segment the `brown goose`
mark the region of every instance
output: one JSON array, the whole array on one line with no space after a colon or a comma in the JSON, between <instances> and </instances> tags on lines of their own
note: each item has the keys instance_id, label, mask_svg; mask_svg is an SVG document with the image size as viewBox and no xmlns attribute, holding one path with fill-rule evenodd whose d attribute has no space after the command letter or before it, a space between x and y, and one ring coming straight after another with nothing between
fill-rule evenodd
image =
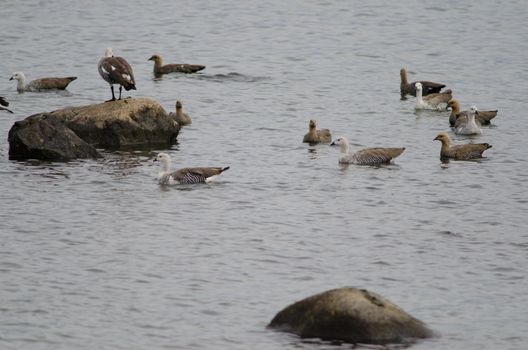
<instances>
[{"instance_id":1,"label":"brown goose","mask_svg":"<svg viewBox=\"0 0 528 350\"><path fill-rule=\"evenodd\" d=\"M346 164L369 165L379 165L389 163L395 158L402 154L405 148L371 148L363 149L351 154L349 152L349 144L347 138L342 136L330 144L333 145L340 145L340 150L339 163Z\"/></svg>"},{"instance_id":2,"label":"brown goose","mask_svg":"<svg viewBox=\"0 0 528 350\"><path fill-rule=\"evenodd\" d=\"M426 96L422 97L422 92L423 88L421 83L419 82L415 83L416 89L416 101L415 110L422 110L424 109L429 110L446 110L448 101L452 99L452 92L450 89L443 92L437 93L432 93Z\"/></svg>"},{"instance_id":3,"label":"brown goose","mask_svg":"<svg viewBox=\"0 0 528 350\"><path fill-rule=\"evenodd\" d=\"M176 102L176 112L174 113L169 113L169 117L170 116L175 119L178 124L183 125L188 125L192 123L192 121L188 114L184 113L182 109L182 104L178 99Z\"/></svg>"},{"instance_id":4,"label":"brown goose","mask_svg":"<svg viewBox=\"0 0 528 350\"><path fill-rule=\"evenodd\" d=\"M121 98L122 88L123 86L127 92L132 89L136 90L134 75L131 67L125 59L121 57L114 57L111 48L106 48L105 55L98 63L98 71L102 78L110 84L112 94L112 98L106 102L116 100L113 87L114 83L119 85L119 101Z\"/></svg>"},{"instance_id":5,"label":"brown goose","mask_svg":"<svg viewBox=\"0 0 528 350\"><path fill-rule=\"evenodd\" d=\"M52 90L54 89L63 90L74 80L78 77L68 77L46 78L42 78L33 80L27 84L24 83L26 78L24 72L14 72L9 80L17 79L17 91L20 92L30 91L31 92L36 92L44 90Z\"/></svg>"},{"instance_id":6,"label":"brown goose","mask_svg":"<svg viewBox=\"0 0 528 350\"><path fill-rule=\"evenodd\" d=\"M316 127L316 121L312 119L312 120L309 121L309 129L308 133L304 135L303 142L304 143L316 144L319 143L329 143L332 141L331 138L331 134L329 130L327 129L323 129L317 130Z\"/></svg>"},{"instance_id":7,"label":"brown goose","mask_svg":"<svg viewBox=\"0 0 528 350\"><path fill-rule=\"evenodd\" d=\"M401 98L404 99L405 95L409 94L416 97L416 88L415 83L420 82L422 85L423 89L422 93L424 97L432 93L439 93L446 85L438 83L428 81L417 81L408 83L406 70L403 67L400 71L400 75L401 81L400 86Z\"/></svg>"},{"instance_id":8,"label":"brown goose","mask_svg":"<svg viewBox=\"0 0 528 350\"><path fill-rule=\"evenodd\" d=\"M449 137L446 133L439 133L434 140L438 140L442 143L440 155L441 160L453 159L458 160L468 160L472 159L481 158L484 151L492 147L489 143L470 144L466 144L456 145L450 146L451 141Z\"/></svg>"},{"instance_id":9,"label":"brown goose","mask_svg":"<svg viewBox=\"0 0 528 350\"><path fill-rule=\"evenodd\" d=\"M205 66L201 65L193 64L171 64L163 65L163 62L161 56L157 54L150 56L149 60L154 61L154 66L153 71L155 76L159 76L170 73L174 72L187 73L194 73L205 69Z\"/></svg>"},{"instance_id":10,"label":"brown goose","mask_svg":"<svg viewBox=\"0 0 528 350\"><path fill-rule=\"evenodd\" d=\"M464 118L460 121L462 122L467 119L469 111L460 111L460 105L458 101L453 99L448 102L448 107L451 107L451 113L449 118L449 122L451 126L455 126L459 118ZM475 114L476 118L476 122L482 125L490 125L491 121L497 114L499 110L480 111L477 109Z\"/></svg>"},{"instance_id":11,"label":"brown goose","mask_svg":"<svg viewBox=\"0 0 528 350\"><path fill-rule=\"evenodd\" d=\"M4 110L10 113L14 113L12 111L5 107L9 106L9 102L3 97L0 97L0 110Z\"/></svg>"},{"instance_id":12,"label":"brown goose","mask_svg":"<svg viewBox=\"0 0 528 350\"><path fill-rule=\"evenodd\" d=\"M224 168L218 167L206 167L184 168L171 172L170 168L171 164L171 160L169 155L165 153L159 153L153 161L160 161L162 165L162 169L159 175L159 184L163 185L180 184L192 184L209 182L213 180L224 171L229 169L229 166Z\"/></svg>"}]
</instances>

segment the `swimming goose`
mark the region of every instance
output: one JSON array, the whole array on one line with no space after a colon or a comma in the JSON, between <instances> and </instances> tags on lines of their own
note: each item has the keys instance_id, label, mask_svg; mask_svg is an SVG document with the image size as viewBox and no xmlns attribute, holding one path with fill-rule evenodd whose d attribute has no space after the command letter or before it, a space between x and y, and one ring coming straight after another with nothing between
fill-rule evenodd
<instances>
[{"instance_id":1,"label":"swimming goose","mask_svg":"<svg viewBox=\"0 0 528 350\"><path fill-rule=\"evenodd\" d=\"M423 96L426 96L432 93L439 93L446 85L438 83L428 81L417 81L410 83L408 83L406 70L403 67L400 71L400 75L401 81L400 86L401 98L404 99L405 95L409 94L416 97L416 88L415 83L420 82L422 85L423 90L422 91Z\"/></svg>"},{"instance_id":2,"label":"swimming goose","mask_svg":"<svg viewBox=\"0 0 528 350\"><path fill-rule=\"evenodd\" d=\"M112 95L112 99L107 101L116 101L113 85L115 84L119 84L119 101L121 98L122 88L123 86L127 92L132 89L136 90L134 75L131 67L125 59L121 57L114 57L111 48L107 48L105 52L105 56L101 58L98 64L98 71L102 78L110 84Z\"/></svg>"},{"instance_id":3,"label":"swimming goose","mask_svg":"<svg viewBox=\"0 0 528 350\"><path fill-rule=\"evenodd\" d=\"M68 77L46 78L42 78L30 81L26 86L25 81L26 78L24 72L14 72L9 80L17 80L17 92L23 92L27 91L34 92L45 90L50 90L54 89L63 90L74 80L78 77Z\"/></svg>"},{"instance_id":4,"label":"swimming goose","mask_svg":"<svg viewBox=\"0 0 528 350\"><path fill-rule=\"evenodd\" d=\"M472 135L481 134L482 132L481 128L477 124L475 120L475 114L477 110L476 106L472 106L468 112L467 116L459 116L455 123L455 134L464 135Z\"/></svg>"},{"instance_id":5,"label":"swimming goose","mask_svg":"<svg viewBox=\"0 0 528 350\"><path fill-rule=\"evenodd\" d=\"M192 121L188 114L187 114L182 111L182 104L178 99L176 102L176 113L172 113L174 112L169 113L169 116L175 119L178 124L183 125L188 125L192 123Z\"/></svg>"},{"instance_id":6,"label":"swimming goose","mask_svg":"<svg viewBox=\"0 0 528 350\"><path fill-rule=\"evenodd\" d=\"M12 111L5 107L9 106L9 102L3 97L0 97L0 110L4 110L8 112L13 113Z\"/></svg>"},{"instance_id":7,"label":"swimming goose","mask_svg":"<svg viewBox=\"0 0 528 350\"><path fill-rule=\"evenodd\" d=\"M433 139L441 141L442 145L441 146L440 159L444 160L448 159L463 160L468 160L477 158L481 158L484 151L492 147L490 144L486 143L472 144L450 145L451 141L449 137L446 133L440 133Z\"/></svg>"},{"instance_id":8,"label":"swimming goose","mask_svg":"<svg viewBox=\"0 0 528 350\"><path fill-rule=\"evenodd\" d=\"M187 73L194 73L205 69L205 66L201 65L193 64L171 64L163 65L163 62L161 56L157 54L151 56L148 60L154 61L154 67L153 69L154 75L159 76L170 73L174 72Z\"/></svg>"},{"instance_id":9,"label":"swimming goose","mask_svg":"<svg viewBox=\"0 0 528 350\"><path fill-rule=\"evenodd\" d=\"M432 93L426 96L422 96L422 92L423 88L421 83L417 82L415 85L416 89L416 102L415 109L420 110L424 109L431 110L445 110L447 106L448 101L452 99L452 90L447 90L440 93Z\"/></svg>"},{"instance_id":10,"label":"swimming goose","mask_svg":"<svg viewBox=\"0 0 528 350\"><path fill-rule=\"evenodd\" d=\"M329 143L332 141L331 138L331 134L329 130L327 129L323 129L317 130L316 127L316 121L312 119L309 122L309 129L308 133L304 135L303 142L304 143L316 144L319 143Z\"/></svg>"},{"instance_id":11,"label":"swimming goose","mask_svg":"<svg viewBox=\"0 0 528 350\"><path fill-rule=\"evenodd\" d=\"M397 157L402 154L405 148L371 148L363 149L351 154L349 152L349 144L347 138L342 136L331 143L331 145L340 145L340 150L339 163L346 164L369 165L378 165L386 163L390 163L392 159Z\"/></svg>"},{"instance_id":12,"label":"swimming goose","mask_svg":"<svg viewBox=\"0 0 528 350\"><path fill-rule=\"evenodd\" d=\"M454 99L448 101L448 107L451 107L451 112L449 120L451 126L455 126L458 118L463 117L467 118L469 111L460 111L460 105L458 101ZM490 125L491 121L497 114L499 110L480 111L477 109L475 114L476 122L482 125Z\"/></svg>"},{"instance_id":13,"label":"swimming goose","mask_svg":"<svg viewBox=\"0 0 528 350\"><path fill-rule=\"evenodd\" d=\"M192 184L209 182L213 180L224 171L229 169L231 167L206 167L184 168L171 172L170 168L171 164L171 160L169 155L165 153L159 153L153 161L161 161L162 169L159 174L159 185L182 184Z\"/></svg>"}]
</instances>

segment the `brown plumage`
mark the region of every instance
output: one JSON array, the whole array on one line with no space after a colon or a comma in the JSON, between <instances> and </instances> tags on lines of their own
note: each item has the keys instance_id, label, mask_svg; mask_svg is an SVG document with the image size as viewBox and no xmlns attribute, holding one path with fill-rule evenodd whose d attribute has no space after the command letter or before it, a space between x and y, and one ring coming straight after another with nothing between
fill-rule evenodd
<instances>
[{"instance_id":1,"label":"brown plumage","mask_svg":"<svg viewBox=\"0 0 528 350\"><path fill-rule=\"evenodd\" d=\"M416 97L416 88L415 84L417 81L408 83L406 70L403 67L400 71L400 75L401 81L400 86L401 98L405 100L405 95L409 94ZM437 93L441 91L446 85L439 83L432 82L428 81L419 81L422 84L422 95L426 96L432 93Z\"/></svg>"},{"instance_id":2,"label":"brown plumage","mask_svg":"<svg viewBox=\"0 0 528 350\"><path fill-rule=\"evenodd\" d=\"M460 105L458 101L453 99L448 102L448 107L451 107L451 113L449 118L449 122L451 126L457 127L460 123L466 123L469 111L460 111ZM481 125L490 125L491 121L497 114L498 110L481 111L477 110L475 114L475 121Z\"/></svg>"},{"instance_id":3,"label":"brown plumage","mask_svg":"<svg viewBox=\"0 0 528 350\"><path fill-rule=\"evenodd\" d=\"M123 86L127 92L132 89L136 90L134 75L132 68L126 60L122 57L114 57L111 48L107 48L105 52L105 57L101 58L98 64L98 71L102 78L110 84L112 95L112 99L108 101L116 101L113 85L118 83L119 87L119 98L120 100Z\"/></svg>"},{"instance_id":4,"label":"brown plumage","mask_svg":"<svg viewBox=\"0 0 528 350\"><path fill-rule=\"evenodd\" d=\"M490 144L486 143L472 144L450 145L451 141L449 137L446 133L439 133L434 140L438 140L442 143L441 147L440 158L442 160L452 159L459 160L468 160L472 159L481 158L484 151L492 147Z\"/></svg>"},{"instance_id":5,"label":"brown plumage","mask_svg":"<svg viewBox=\"0 0 528 350\"><path fill-rule=\"evenodd\" d=\"M175 119L177 123L181 125L188 125L192 123L192 121L189 115L188 114L183 112L182 108L182 104L178 99L176 102L176 112L174 113L172 112L168 115Z\"/></svg>"},{"instance_id":6,"label":"brown plumage","mask_svg":"<svg viewBox=\"0 0 528 350\"><path fill-rule=\"evenodd\" d=\"M62 90L66 89L69 84L78 77L58 77L42 78L33 80L27 84L24 83L26 78L23 72L16 72L11 76L10 80L17 80L17 92L23 92L27 91L34 92L45 90Z\"/></svg>"},{"instance_id":7,"label":"brown plumage","mask_svg":"<svg viewBox=\"0 0 528 350\"><path fill-rule=\"evenodd\" d=\"M308 133L304 135L303 142L304 143L316 144L319 143L330 143L331 141L331 134L329 130L327 129L321 129L317 130L316 127L316 121L312 119L312 120L309 121L309 129Z\"/></svg>"},{"instance_id":8,"label":"brown plumage","mask_svg":"<svg viewBox=\"0 0 528 350\"><path fill-rule=\"evenodd\" d=\"M149 60L154 61L154 66L153 71L155 76L159 76L170 73L175 72L186 73L188 74L197 72L206 68L202 65L192 64L169 64L163 65L163 62L161 56L157 54L150 56Z\"/></svg>"}]
</instances>

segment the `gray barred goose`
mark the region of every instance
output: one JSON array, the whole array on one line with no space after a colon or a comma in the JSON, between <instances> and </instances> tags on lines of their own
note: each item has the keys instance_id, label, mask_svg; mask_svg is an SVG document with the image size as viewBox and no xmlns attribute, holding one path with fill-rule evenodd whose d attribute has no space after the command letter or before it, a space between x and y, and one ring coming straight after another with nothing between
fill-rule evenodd
<instances>
[{"instance_id":1,"label":"gray barred goose","mask_svg":"<svg viewBox=\"0 0 528 350\"><path fill-rule=\"evenodd\" d=\"M440 133L433 139L440 141L442 145L441 146L440 159L443 160L451 159L458 160L468 160L472 159L481 158L484 151L492 147L490 144L486 143L471 144L451 145L451 141L449 137L446 133Z\"/></svg>"},{"instance_id":2,"label":"gray barred goose","mask_svg":"<svg viewBox=\"0 0 528 350\"><path fill-rule=\"evenodd\" d=\"M122 87L124 87L126 91L132 90L136 90L134 75L132 68L126 60L122 57L114 57L113 52L111 48L107 48L105 51L105 56L101 58L98 64L98 71L102 78L111 85L112 99L108 100L107 102L116 100L113 85L118 83L119 87L119 100L121 100Z\"/></svg>"},{"instance_id":3,"label":"gray barred goose","mask_svg":"<svg viewBox=\"0 0 528 350\"><path fill-rule=\"evenodd\" d=\"M332 140L330 131L327 129L321 129L317 130L316 125L316 121L312 119L309 122L309 129L308 133L304 135L303 142L304 143L316 144L319 143L330 143Z\"/></svg>"},{"instance_id":4,"label":"gray barred goose","mask_svg":"<svg viewBox=\"0 0 528 350\"><path fill-rule=\"evenodd\" d=\"M420 82L422 85L423 89L422 93L424 97L432 93L439 93L446 85L439 83L432 82L428 81L419 81L408 83L406 70L403 67L400 71L400 75L401 81L400 86L401 98L404 99L405 95L409 94L416 97L416 88L415 83Z\"/></svg>"},{"instance_id":5,"label":"gray barred goose","mask_svg":"<svg viewBox=\"0 0 528 350\"><path fill-rule=\"evenodd\" d=\"M173 112L169 113L170 117L174 118L179 125L188 125L192 123L192 120L188 114L183 112L182 108L182 104L178 99L176 102L176 111L174 114Z\"/></svg>"},{"instance_id":6,"label":"gray barred goose","mask_svg":"<svg viewBox=\"0 0 528 350\"><path fill-rule=\"evenodd\" d=\"M192 64L169 64L163 65L162 57L158 54L156 54L151 56L148 60L154 61L154 67L153 69L154 75L158 77L164 74L175 72L186 73L188 74L197 72L206 68L202 65Z\"/></svg>"},{"instance_id":7,"label":"gray barred goose","mask_svg":"<svg viewBox=\"0 0 528 350\"><path fill-rule=\"evenodd\" d=\"M471 106L470 110L468 111L467 115L461 116L458 117L455 123L454 130L455 134L464 135L475 135L482 134L482 131L480 127L477 123L475 118L477 109L476 106Z\"/></svg>"},{"instance_id":8,"label":"gray barred goose","mask_svg":"<svg viewBox=\"0 0 528 350\"><path fill-rule=\"evenodd\" d=\"M331 145L340 145L340 150L339 163L344 164L371 165L379 165L389 163L395 158L402 154L405 148L368 148L357 151L354 153L349 153L349 144L347 138L342 136L331 143Z\"/></svg>"},{"instance_id":9,"label":"gray barred goose","mask_svg":"<svg viewBox=\"0 0 528 350\"><path fill-rule=\"evenodd\" d=\"M462 117L467 119L469 111L460 111L460 104L457 100L453 99L448 102L448 107L451 107L451 113L449 118L449 122L451 126L455 126L457 122L458 118ZM482 125L489 125L492 119L496 117L498 110L481 111L477 109L475 114L476 122Z\"/></svg>"},{"instance_id":10,"label":"gray barred goose","mask_svg":"<svg viewBox=\"0 0 528 350\"><path fill-rule=\"evenodd\" d=\"M5 107L9 106L9 102L3 97L0 97L0 111L3 110L4 110L10 113L14 113L9 109Z\"/></svg>"},{"instance_id":11,"label":"gray barred goose","mask_svg":"<svg viewBox=\"0 0 528 350\"><path fill-rule=\"evenodd\" d=\"M27 85L25 82L26 78L24 72L14 72L9 80L17 80L17 91L20 92L30 91L31 92L36 92L46 90L62 90L66 89L69 84L78 77L68 77L46 78L42 78L30 81Z\"/></svg>"},{"instance_id":12,"label":"gray barred goose","mask_svg":"<svg viewBox=\"0 0 528 350\"><path fill-rule=\"evenodd\" d=\"M423 88L421 82L415 83L416 89L416 101L415 110L446 110L448 101L452 99L452 90L447 90L440 93L432 93L426 96L422 96Z\"/></svg>"},{"instance_id":13,"label":"gray barred goose","mask_svg":"<svg viewBox=\"0 0 528 350\"><path fill-rule=\"evenodd\" d=\"M163 169L160 171L158 180L160 185L185 184L205 183L214 180L219 175L230 168L229 166L223 168L219 167L206 167L184 168L174 171L170 171L171 164L171 160L169 155L165 153L159 153L153 161L160 161Z\"/></svg>"}]
</instances>

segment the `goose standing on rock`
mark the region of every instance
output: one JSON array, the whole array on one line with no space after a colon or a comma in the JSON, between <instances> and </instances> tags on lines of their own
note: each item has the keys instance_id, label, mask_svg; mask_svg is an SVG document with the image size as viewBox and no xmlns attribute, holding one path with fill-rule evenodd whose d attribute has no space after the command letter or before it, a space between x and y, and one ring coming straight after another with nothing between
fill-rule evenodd
<instances>
[{"instance_id":1,"label":"goose standing on rock","mask_svg":"<svg viewBox=\"0 0 528 350\"><path fill-rule=\"evenodd\" d=\"M0 97L0 110L4 110L10 113L14 113L9 109L5 107L9 106L9 102L3 97Z\"/></svg>"},{"instance_id":2,"label":"goose standing on rock","mask_svg":"<svg viewBox=\"0 0 528 350\"><path fill-rule=\"evenodd\" d=\"M171 164L171 160L169 155L165 153L159 153L153 161L160 161L163 169L160 171L158 180L160 185L185 184L207 183L213 180L224 171L229 169L229 166L223 168L221 167L206 167L184 168L171 172L170 168Z\"/></svg>"},{"instance_id":3,"label":"goose standing on rock","mask_svg":"<svg viewBox=\"0 0 528 350\"><path fill-rule=\"evenodd\" d=\"M444 84L427 81L417 81L410 83L408 83L406 70L403 67L400 71L400 75L401 81L400 85L401 99L405 99L405 95L409 94L416 97L416 88L415 83L420 82L422 85L423 90L422 93L424 97L432 93L439 93L446 85Z\"/></svg>"},{"instance_id":4,"label":"goose standing on rock","mask_svg":"<svg viewBox=\"0 0 528 350\"><path fill-rule=\"evenodd\" d=\"M458 101L453 99L448 101L448 105L451 109L451 113L449 118L449 122L451 126L455 126L456 123L459 118L467 118L469 111L460 111L460 105ZM475 115L476 122L482 125L487 125L491 124L491 120L498 114L498 110L479 111L477 108Z\"/></svg>"},{"instance_id":5,"label":"goose standing on rock","mask_svg":"<svg viewBox=\"0 0 528 350\"><path fill-rule=\"evenodd\" d=\"M452 90L447 90L440 93L432 93L426 96L423 96L422 93L423 88L421 83L418 81L415 85L416 89L416 101L415 110L446 110L448 101L452 99Z\"/></svg>"},{"instance_id":6,"label":"goose standing on rock","mask_svg":"<svg viewBox=\"0 0 528 350\"><path fill-rule=\"evenodd\" d=\"M17 80L17 91L21 93L26 91L35 92L46 90L62 90L66 89L69 84L78 77L68 77L46 78L42 78L30 81L26 86L25 81L26 78L24 72L14 72L9 80Z\"/></svg>"},{"instance_id":7,"label":"goose standing on rock","mask_svg":"<svg viewBox=\"0 0 528 350\"><path fill-rule=\"evenodd\" d=\"M441 146L440 159L443 160L451 159L458 160L468 160L472 159L481 158L484 151L492 147L491 145L487 143L455 145L451 146L451 141L449 137L446 133L440 133L433 139L435 140L441 141L442 145Z\"/></svg>"},{"instance_id":8,"label":"goose standing on rock","mask_svg":"<svg viewBox=\"0 0 528 350\"><path fill-rule=\"evenodd\" d=\"M389 163L395 158L402 154L405 148L368 148L360 150L354 153L349 153L349 144L347 138L342 136L331 143L331 145L340 145L340 150L339 163L344 164L371 165L379 165Z\"/></svg>"},{"instance_id":9,"label":"goose standing on rock","mask_svg":"<svg viewBox=\"0 0 528 350\"><path fill-rule=\"evenodd\" d=\"M309 129L308 133L304 135L303 142L304 143L310 143L311 145L319 143L330 143L332 140L330 131L327 129L323 129L317 130L316 127L316 121L312 119L309 122Z\"/></svg>"},{"instance_id":10,"label":"goose standing on rock","mask_svg":"<svg viewBox=\"0 0 528 350\"><path fill-rule=\"evenodd\" d=\"M173 112L169 113L170 117L174 118L179 125L188 125L192 123L192 121L188 114L184 113L182 109L182 104L178 99L176 102L176 111L174 114Z\"/></svg>"},{"instance_id":11,"label":"goose standing on rock","mask_svg":"<svg viewBox=\"0 0 528 350\"><path fill-rule=\"evenodd\" d=\"M477 135L482 133L481 128L477 124L475 120L475 115L477 110L477 106L472 106L468 112L467 116L459 116L455 123L455 134L464 135Z\"/></svg>"},{"instance_id":12,"label":"goose standing on rock","mask_svg":"<svg viewBox=\"0 0 528 350\"><path fill-rule=\"evenodd\" d=\"M132 68L126 60L122 57L114 57L111 48L107 48L105 52L105 56L101 58L98 64L98 71L102 78L110 84L112 95L112 99L105 102L116 101L113 85L118 83L119 87L119 100L121 100L122 87L124 87L126 91L132 90L136 90L134 75Z\"/></svg>"},{"instance_id":13,"label":"goose standing on rock","mask_svg":"<svg viewBox=\"0 0 528 350\"><path fill-rule=\"evenodd\" d=\"M155 76L159 77L165 74L175 72L186 73L188 74L197 72L206 68L202 65L192 64L171 64L163 65L163 62L161 56L157 54L151 56L148 60L154 61L154 66L153 71Z\"/></svg>"}]
</instances>

